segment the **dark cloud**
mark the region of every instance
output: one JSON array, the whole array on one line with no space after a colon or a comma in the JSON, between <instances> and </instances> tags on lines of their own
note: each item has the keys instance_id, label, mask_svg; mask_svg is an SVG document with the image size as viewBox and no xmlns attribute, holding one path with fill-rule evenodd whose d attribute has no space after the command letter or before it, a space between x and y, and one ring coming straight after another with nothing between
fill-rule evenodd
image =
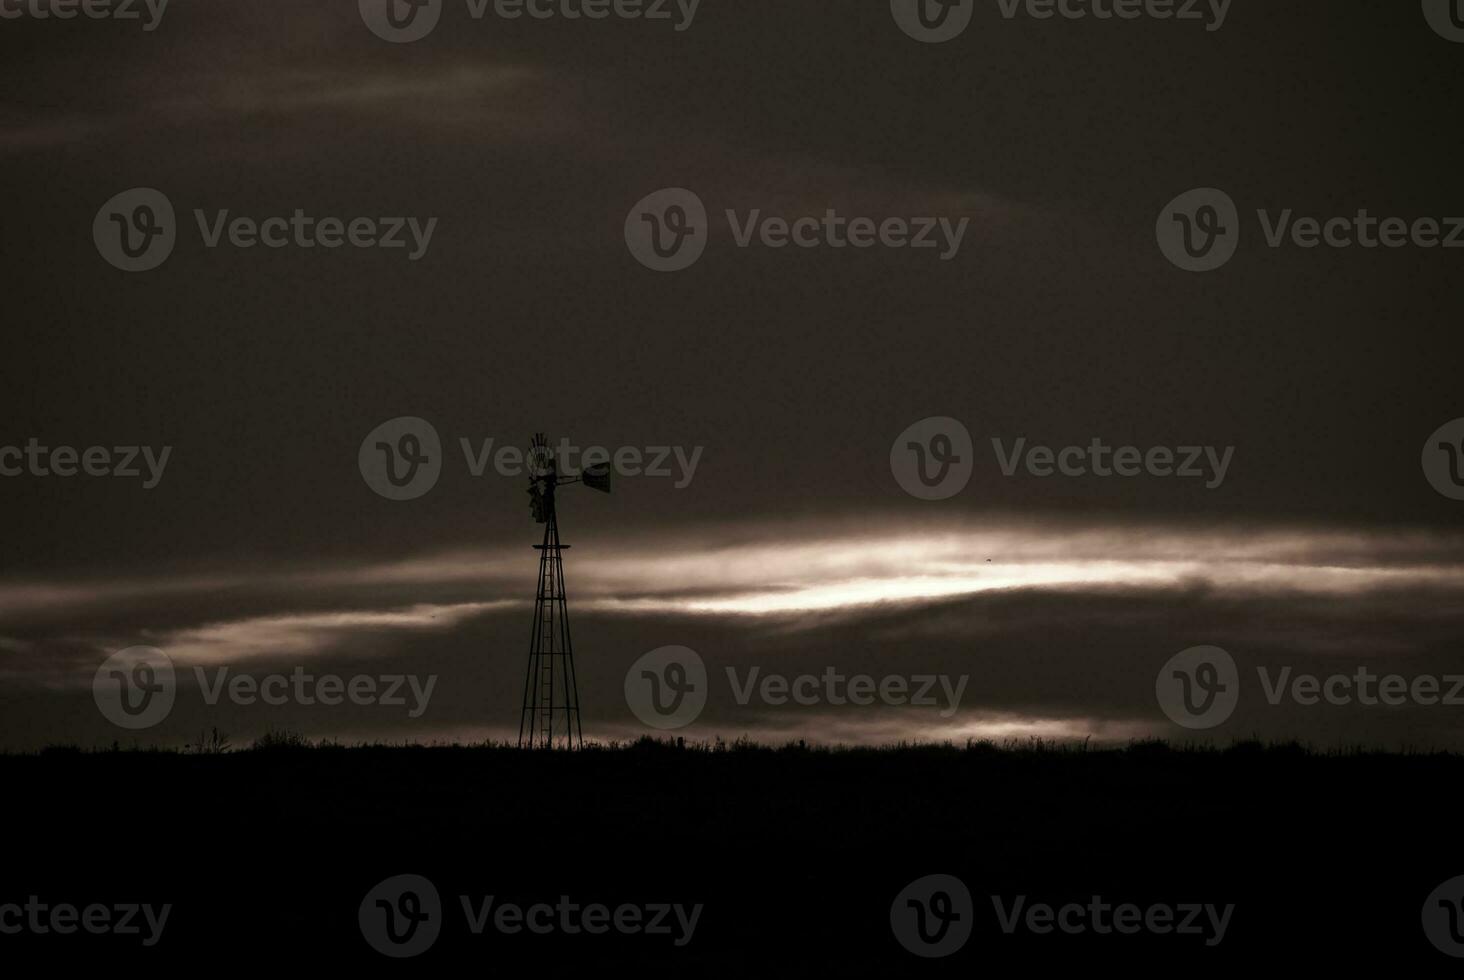
<instances>
[{"instance_id":1,"label":"dark cloud","mask_svg":"<svg viewBox=\"0 0 1464 980\"><path fill-rule=\"evenodd\" d=\"M1395 656L1423 666L1441 664L1458 632L1444 608L1453 574L1458 506L1434 493L1418 472L1422 439L1460 411L1454 256L1441 251L1269 250L1253 235L1221 275L1182 275L1154 249L1153 219L1164 202L1193 185L1226 187L1241 206L1306 213L1464 214L1456 172L1458 51L1429 33L1414 9L1319 1L1242 6L1212 35L1176 23L1008 22L983 6L971 31L945 46L916 45L891 24L886 4L704 0L689 31L642 23L470 21L458 4L424 42L389 46L365 30L352 3L174 4L154 33L106 22L8 23L0 43L0 175L6 187L6 327L0 334L0 445L173 445L168 474L155 490L115 480L0 479L1 595L7 743L106 736L79 699L50 702L33 690L86 678L104 651L152 637L185 644L216 624L261 624L332 613L364 616L353 629L303 626L312 665L383 661L445 671L441 730L482 732L515 715L526 611L496 607L457 619L445 610L527 598L535 536L517 479L469 477L457 440L521 443L540 429L587 444L705 448L693 483L638 478L565 507L572 581L585 582L586 707L607 730L623 725L617 673L646 648L678 640L749 660L873 670L908 661L911 642L943 670L970 669L981 709L1114 732L1153 720L1145 674L1183 646L1214 641L1255 659ZM807 585L810 523L837 541L884 523L910 529L911 548L887 558L908 578L972 518L1047 529L1085 521L1126 557L1144 553L1155 526L1188 534L1195 584L1148 594L1129 583L933 599L890 616L803 610L801 624L726 613L667 617L671 604L762 596ZM638 267L620 237L630 204L664 186L693 187L713 210L969 218L965 249L949 263L913 254L739 250L721 233L695 268L667 277ZM441 225L422 262L384 251L208 250L190 233L161 270L128 277L99 260L88 233L101 202L134 185L163 189L190 227L193 208L241 215L436 216ZM1230 477L1215 491L1172 480L1002 478L986 450L992 437L1047 443L1235 446ZM914 420L953 415L970 426L981 465L964 495L937 505L908 499L888 472L889 442ZM381 421L410 413L433 421L451 464L424 500L393 504L372 494L355 468L360 439ZM756 545L764 582L731 565L668 580L613 573L617 565L720 550L737 537ZM1283 577L1298 555L1272 536L1279 527L1326 553L1309 574L1385 566L1401 585L1293 590ZM1369 716L1366 730L1313 714L1294 723L1302 735L1442 739L1442 714ZM1283 573L1238 583L1215 551L1259 540ZM363 574L450 553L466 556L458 577ZM356 716L290 720L322 733L423 730ZM443 609L450 629L369 619L421 607ZM709 722L734 731L744 716L713 703ZM1256 730L1291 730L1262 712Z\"/></svg>"}]
</instances>

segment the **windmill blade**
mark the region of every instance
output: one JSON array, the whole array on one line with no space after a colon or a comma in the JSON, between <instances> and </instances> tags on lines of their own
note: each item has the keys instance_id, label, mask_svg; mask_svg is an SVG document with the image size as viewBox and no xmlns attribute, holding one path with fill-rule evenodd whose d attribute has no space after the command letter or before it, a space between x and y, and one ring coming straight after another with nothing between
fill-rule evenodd
<instances>
[{"instance_id":1,"label":"windmill blade","mask_svg":"<svg viewBox=\"0 0 1464 980\"><path fill-rule=\"evenodd\" d=\"M541 477L549 473L553 467L553 457L545 433L536 433L531 441L531 446L527 459L528 468L531 478Z\"/></svg>"},{"instance_id":2,"label":"windmill blade","mask_svg":"<svg viewBox=\"0 0 1464 980\"><path fill-rule=\"evenodd\" d=\"M547 522L547 513L544 496L535 485L529 489L531 514L536 523L543 524Z\"/></svg>"}]
</instances>

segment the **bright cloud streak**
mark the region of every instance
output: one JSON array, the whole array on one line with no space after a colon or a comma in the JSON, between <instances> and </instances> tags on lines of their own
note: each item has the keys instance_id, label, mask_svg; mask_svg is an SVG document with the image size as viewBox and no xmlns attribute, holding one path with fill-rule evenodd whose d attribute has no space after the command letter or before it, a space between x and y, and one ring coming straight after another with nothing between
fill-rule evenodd
<instances>
[{"instance_id":1,"label":"bright cloud streak","mask_svg":"<svg viewBox=\"0 0 1464 980\"><path fill-rule=\"evenodd\" d=\"M913 603L1010 589L1170 589L1202 586L1232 594L1307 594L1333 596L1404 587L1454 589L1464 586L1464 540L1420 533L1272 530L1199 532L1158 526L1047 527L988 521L955 527L760 528L728 544L729 534L688 533L654 541L588 540L567 559L567 574L581 607L611 612L771 615L850 608L877 603ZM433 601L433 589L481 590L483 603L525 599L534 579L533 560L519 547L420 556L352 567L302 568L70 583L20 582L0 585L0 610L71 613L92 604L229 591L267 595L282 591L294 603L366 589L378 598L383 589L397 589L402 607Z\"/></svg>"},{"instance_id":2,"label":"bright cloud streak","mask_svg":"<svg viewBox=\"0 0 1464 980\"><path fill-rule=\"evenodd\" d=\"M233 663L253 657L318 653L360 633L393 630L439 630L452 627L470 617L518 604L510 601L451 605L421 605L391 611L353 611L250 618L175 631L158 638L177 662L202 664Z\"/></svg>"},{"instance_id":3,"label":"bright cloud streak","mask_svg":"<svg viewBox=\"0 0 1464 980\"><path fill-rule=\"evenodd\" d=\"M1111 594L1143 599L1202 594L1207 601L1313 599L1429 620L1428 630L1458 618L1464 584L1464 538L1397 531L1352 532L1262 528L1211 531L1128 524L1072 526L988 520L956 524L806 522L800 525L694 529L648 538L583 535L565 561L573 607L580 612L624 618L677 616L794 631L828 624L833 617L879 614L986 594ZM515 546L420 555L356 564L177 570L159 575L56 582L15 580L0 585L0 669L18 682L90 684L88 670L64 672L83 648L98 652L141 643L158 646L183 665L217 666L266 659L304 664L342 654L396 658L429 633L437 650L452 648L454 633L481 616L528 618L536 556ZM758 740L883 744L894 740L1125 739L1154 734L1152 723L1095 713L1090 706L1045 701L1040 690L1013 712L974 709L951 719L920 711L851 714L763 713L724 731L714 719L698 728L699 737L757 734ZM1348 638L1329 632L1302 637L1308 650L1333 649ZM932 616L923 625L965 633L977 627ZM454 727L455 734L493 735L467 719ZM1370 634L1362 639L1373 654L1390 638ZM1289 624L1269 626L1273 638Z\"/></svg>"},{"instance_id":4,"label":"bright cloud streak","mask_svg":"<svg viewBox=\"0 0 1464 980\"><path fill-rule=\"evenodd\" d=\"M719 725L715 722L698 724L695 735L696 741L710 741L718 737L730 742L755 730L759 743L776 744L805 740L812 744L831 744L884 746L903 740L962 744L968 740L1000 742L1039 739L1063 742L1080 741L1090 738L1098 742L1118 743L1156 735L1158 726L1151 723L1084 717L1025 716L1009 712L982 712L947 720L928 712L904 711L871 715L865 714L849 715L788 713L759 715L750 726ZM607 726L598 732L603 739L633 740L647 733L642 728ZM494 738L502 735L487 731L478 737Z\"/></svg>"}]
</instances>

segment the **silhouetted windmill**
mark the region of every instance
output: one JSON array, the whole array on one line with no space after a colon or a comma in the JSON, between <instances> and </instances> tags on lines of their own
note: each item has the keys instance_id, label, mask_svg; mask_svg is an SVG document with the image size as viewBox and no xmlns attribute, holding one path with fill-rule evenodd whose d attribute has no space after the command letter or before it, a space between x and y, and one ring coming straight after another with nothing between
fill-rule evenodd
<instances>
[{"instance_id":1,"label":"silhouetted windmill","mask_svg":"<svg viewBox=\"0 0 1464 980\"><path fill-rule=\"evenodd\" d=\"M580 747L583 742L563 571L562 550L571 546L561 544L557 525L556 488L577 483L602 492L610 493L609 465L587 467L580 477L565 480L558 476L557 464L543 432L533 438L529 458L531 510L535 520L545 525L543 544L534 547L540 551L539 576L518 743L520 747Z\"/></svg>"}]
</instances>

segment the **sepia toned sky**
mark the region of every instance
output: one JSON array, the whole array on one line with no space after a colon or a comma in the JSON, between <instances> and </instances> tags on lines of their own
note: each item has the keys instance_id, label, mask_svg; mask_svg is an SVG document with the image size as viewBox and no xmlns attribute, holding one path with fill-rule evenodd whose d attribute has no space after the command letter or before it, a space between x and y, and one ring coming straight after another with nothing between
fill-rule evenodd
<instances>
[{"instance_id":1,"label":"sepia toned sky","mask_svg":"<svg viewBox=\"0 0 1464 980\"><path fill-rule=\"evenodd\" d=\"M1455 107L1464 91L1464 48L1432 34L1414 6L1326 0L1234 4L1221 31L1177 22L1005 21L990 2L955 41L922 45L899 31L884 0L703 0L687 30L645 21L473 20L452 2L429 38L390 45L367 30L354 2L171 3L156 31L110 21L0 21L0 173L5 313L0 330L0 445L173 447L156 488L120 478L0 477L0 749L62 743L180 744L213 724L244 740L273 727L344 739L504 738L516 731L537 556L521 478L470 474L458 442L524 445L537 430L584 445L701 449L692 480L629 476L608 497L567 490L560 504L587 737L630 737L643 730L623 700L624 671L644 652L672 643L697 649L712 671L968 676L961 710L738 705L720 680L704 715L682 735L860 741L952 737L1186 737L1155 706L1154 673L1179 650L1214 643L1254 671L1444 673L1463 669L1464 505L1433 491L1418 464L1428 434L1463 413L1457 251L1267 248L1253 214L1464 216ZM167 723L138 736L113 729L91 701L92 672L112 651L156 645L184 668L437 675L433 705L420 719L387 708L207 705L187 690ZM1458 746L1460 707L1272 707L1249 695L1228 725L1203 735ZM961 252L737 248L721 214L823 215L968 219ZM397 249L206 248L192 213L437 218L430 249L416 262ZM1002 475L991 439L1045 444L1234 447L1225 481ZM1225 188L1246 221L1238 256L1215 274L1182 273L1155 248L1155 220L1164 204L1191 187ZM638 265L621 234L631 205L666 186L694 189L721 226L693 268L660 275ZM128 275L102 261L90 232L99 206L134 186L160 189L179 212L177 249L158 270ZM445 444L442 479L420 500L388 501L363 481L356 454L367 432L400 415L429 419ZM974 436L976 469L965 491L945 501L914 500L890 473L891 442L930 416L959 418Z\"/></svg>"}]
</instances>

